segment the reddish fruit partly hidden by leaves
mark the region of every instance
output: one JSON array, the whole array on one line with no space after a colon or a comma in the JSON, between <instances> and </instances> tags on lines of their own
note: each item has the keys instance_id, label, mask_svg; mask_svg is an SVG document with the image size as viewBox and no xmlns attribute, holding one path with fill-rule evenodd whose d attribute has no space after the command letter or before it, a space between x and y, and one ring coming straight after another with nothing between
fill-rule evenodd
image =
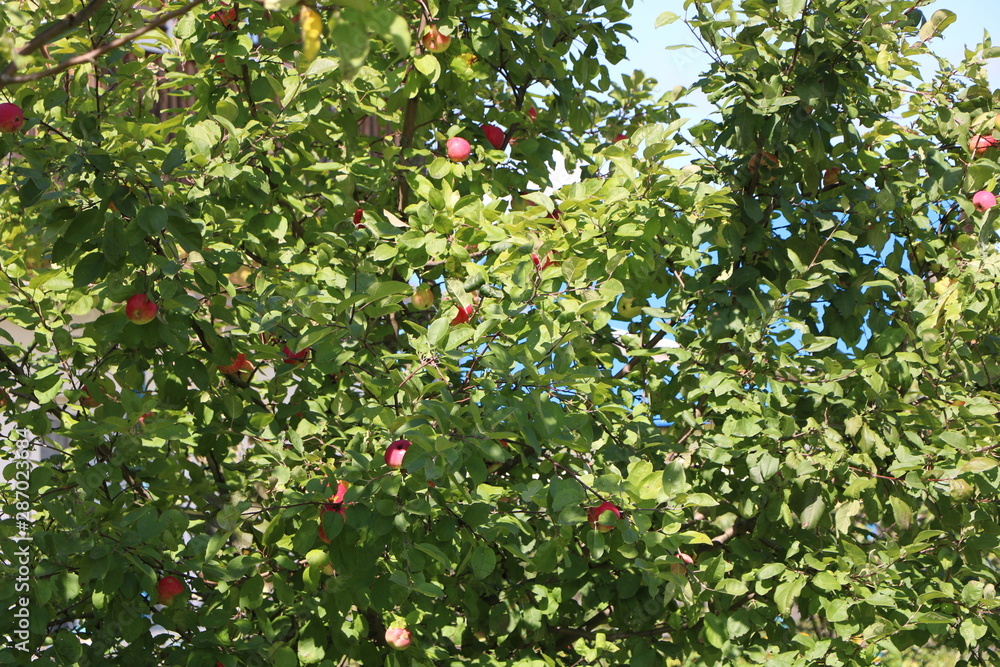
<instances>
[{"instance_id":1,"label":"reddish fruit partly hidden by leaves","mask_svg":"<svg viewBox=\"0 0 1000 667\"><path fill-rule=\"evenodd\" d=\"M158 305L145 294L135 294L126 301L125 312L128 319L135 324L142 325L149 323L155 318L158 310Z\"/></svg>"},{"instance_id":2,"label":"reddish fruit partly hidden by leaves","mask_svg":"<svg viewBox=\"0 0 1000 667\"><path fill-rule=\"evenodd\" d=\"M977 155L981 155L989 149L997 144L998 140L991 135L975 135L970 138L969 145L969 149Z\"/></svg>"},{"instance_id":3,"label":"reddish fruit partly hidden by leaves","mask_svg":"<svg viewBox=\"0 0 1000 667\"><path fill-rule=\"evenodd\" d=\"M0 106L0 132L15 133L21 128L24 122L24 118L22 110L18 105L11 103L2 103Z\"/></svg>"},{"instance_id":4,"label":"reddish fruit partly hidden by leaves","mask_svg":"<svg viewBox=\"0 0 1000 667\"><path fill-rule=\"evenodd\" d=\"M443 34L434 26L429 26L422 38L422 42L425 50L434 53L441 53L447 50L450 44L451 37Z\"/></svg>"},{"instance_id":5,"label":"reddish fruit partly hidden by leaves","mask_svg":"<svg viewBox=\"0 0 1000 667\"><path fill-rule=\"evenodd\" d=\"M412 644L412 635L408 629L404 628L393 627L386 630L385 637L386 643L395 650L405 650Z\"/></svg>"},{"instance_id":6,"label":"reddish fruit partly hidden by leaves","mask_svg":"<svg viewBox=\"0 0 1000 667\"><path fill-rule=\"evenodd\" d=\"M282 353L285 355L283 360L285 363L298 365L300 364L304 364L308 359L311 349L307 347L298 352L293 352L289 346L285 345L282 349Z\"/></svg>"},{"instance_id":7,"label":"reddish fruit partly hidden by leaves","mask_svg":"<svg viewBox=\"0 0 1000 667\"><path fill-rule=\"evenodd\" d=\"M453 137L448 140L446 145L448 157L453 161L459 162L463 162L467 160L471 153L471 147L468 141L460 137Z\"/></svg>"},{"instance_id":8,"label":"reddish fruit partly hidden by leaves","mask_svg":"<svg viewBox=\"0 0 1000 667\"><path fill-rule=\"evenodd\" d=\"M991 208L997 204L997 199L995 195L988 191L979 191L973 195L972 202L978 212L983 212Z\"/></svg>"},{"instance_id":9,"label":"reddish fruit partly hidden by leaves","mask_svg":"<svg viewBox=\"0 0 1000 667\"><path fill-rule=\"evenodd\" d=\"M254 368L252 363L247 360L244 353L239 353L235 359L230 364L217 366L222 373L229 375L237 375L245 381L249 378L249 374Z\"/></svg>"},{"instance_id":10,"label":"reddish fruit partly hidden by leaves","mask_svg":"<svg viewBox=\"0 0 1000 667\"><path fill-rule=\"evenodd\" d=\"M538 254L532 253L532 260L537 270L540 272L547 268L555 263L554 260L550 259L550 253L547 254L544 260L541 259Z\"/></svg>"},{"instance_id":11,"label":"reddish fruit partly hidden by leaves","mask_svg":"<svg viewBox=\"0 0 1000 667\"><path fill-rule=\"evenodd\" d=\"M237 10L235 7L231 7L225 10L215 12L210 15L210 18L220 22L224 28L228 28L236 22L237 16Z\"/></svg>"},{"instance_id":12,"label":"reddish fruit partly hidden by leaves","mask_svg":"<svg viewBox=\"0 0 1000 667\"><path fill-rule=\"evenodd\" d=\"M531 107L527 112L527 115L530 121L534 122L537 118L537 111L535 107Z\"/></svg>"},{"instance_id":13,"label":"reddish fruit partly hidden by leaves","mask_svg":"<svg viewBox=\"0 0 1000 667\"><path fill-rule=\"evenodd\" d=\"M157 583L157 599L159 604L168 605L173 601L174 597L184 592L185 588L183 583L174 576L170 575L161 578Z\"/></svg>"},{"instance_id":14,"label":"reddish fruit partly hidden by leaves","mask_svg":"<svg viewBox=\"0 0 1000 667\"><path fill-rule=\"evenodd\" d=\"M363 222L364 210L361 208L357 208L353 215L353 224L357 227L363 227Z\"/></svg>"},{"instance_id":15,"label":"reddish fruit partly hidden by leaves","mask_svg":"<svg viewBox=\"0 0 1000 667\"><path fill-rule=\"evenodd\" d=\"M435 296L430 286L426 284L422 284L416 288L411 298L411 301L414 307L420 310L425 310L433 305L435 300Z\"/></svg>"},{"instance_id":16,"label":"reddish fruit partly hidden by leaves","mask_svg":"<svg viewBox=\"0 0 1000 667\"><path fill-rule=\"evenodd\" d=\"M627 135L623 133L618 133L613 140L613 143L617 143L626 139L627 139Z\"/></svg>"},{"instance_id":17,"label":"reddish fruit partly hidden by leaves","mask_svg":"<svg viewBox=\"0 0 1000 667\"><path fill-rule=\"evenodd\" d=\"M822 183L824 188L828 188L839 183L840 177L841 169L837 167L832 167L824 171Z\"/></svg>"},{"instance_id":18,"label":"reddish fruit partly hidden by leaves","mask_svg":"<svg viewBox=\"0 0 1000 667\"><path fill-rule=\"evenodd\" d=\"M610 516L601 521L601 517L609 511L615 519L621 518L621 512L618 507L609 501L605 501L598 506L587 509L588 520L591 526L602 532L606 532L611 531L614 527L614 523Z\"/></svg>"},{"instance_id":19,"label":"reddish fruit partly hidden by leaves","mask_svg":"<svg viewBox=\"0 0 1000 667\"><path fill-rule=\"evenodd\" d=\"M330 540L325 533L322 526L322 519L324 514L328 512L335 512L339 514L344 518L345 522L347 517L343 504L346 493L349 486L346 482L338 481L336 493L328 499L328 502L323 505L320 514L320 520L319 537L325 543L330 543Z\"/></svg>"},{"instance_id":20,"label":"reddish fruit partly hidden by leaves","mask_svg":"<svg viewBox=\"0 0 1000 667\"><path fill-rule=\"evenodd\" d=\"M402 465L405 455L412 443L404 439L393 441L386 449L384 458L387 465L394 469L399 469Z\"/></svg>"},{"instance_id":21,"label":"reddish fruit partly hidden by leaves","mask_svg":"<svg viewBox=\"0 0 1000 667\"><path fill-rule=\"evenodd\" d=\"M470 305L465 307L457 306L458 311L457 313L451 322L452 327L453 326L469 322L474 312L474 306Z\"/></svg>"},{"instance_id":22,"label":"reddish fruit partly hidden by leaves","mask_svg":"<svg viewBox=\"0 0 1000 667\"><path fill-rule=\"evenodd\" d=\"M481 127L488 141L494 149L501 150L503 147L505 139L505 132L496 126L491 124L484 124Z\"/></svg>"}]
</instances>

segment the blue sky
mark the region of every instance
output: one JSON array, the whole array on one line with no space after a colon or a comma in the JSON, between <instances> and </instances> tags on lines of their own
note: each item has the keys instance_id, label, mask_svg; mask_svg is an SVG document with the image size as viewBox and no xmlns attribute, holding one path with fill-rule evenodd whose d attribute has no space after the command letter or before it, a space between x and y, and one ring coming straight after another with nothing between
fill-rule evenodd
<instances>
[{"instance_id":1,"label":"blue sky","mask_svg":"<svg viewBox=\"0 0 1000 667\"><path fill-rule=\"evenodd\" d=\"M664 92L678 85L690 86L708 66L708 58L696 48L665 50L670 45L696 43L688 26L682 20L660 28L654 28L656 18L666 10L685 17L684 0L634 0L630 22L636 42L626 43L629 59L610 67L618 82L622 73L631 74L636 68L659 82L658 92ZM1000 12L986 9L991 3L986 0L947 0L933 3L922 10L927 18L937 9L947 9L956 13L957 20L945 30L943 36L933 39L930 44L934 51L955 63L961 60L966 46L974 46L983 41L984 29L994 37L995 45L1000 45ZM1000 87L1000 59L993 59L987 66L992 87ZM687 110L687 114L695 121L711 109L706 103Z\"/></svg>"}]
</instances>

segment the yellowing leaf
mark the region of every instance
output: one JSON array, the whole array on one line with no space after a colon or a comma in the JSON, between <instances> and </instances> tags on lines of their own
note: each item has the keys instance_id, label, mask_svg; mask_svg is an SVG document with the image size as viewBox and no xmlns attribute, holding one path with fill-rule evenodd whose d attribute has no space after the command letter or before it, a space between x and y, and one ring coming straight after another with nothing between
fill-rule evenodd
<instances>
[{"instance_id":1,"label":"yellowing leaf","mask_svg":"<svg viewBox=\"0 0 1000 667\"><path fill-rule=\"evenodd\" d=\"M300 8L299 21L301 28L301 34L303 46L302 53L303 64L307 66L316 58L319 52L321 44L321 36L323 24L319 13L309 7L304 6Z\"/></svg>"}]
</instances>

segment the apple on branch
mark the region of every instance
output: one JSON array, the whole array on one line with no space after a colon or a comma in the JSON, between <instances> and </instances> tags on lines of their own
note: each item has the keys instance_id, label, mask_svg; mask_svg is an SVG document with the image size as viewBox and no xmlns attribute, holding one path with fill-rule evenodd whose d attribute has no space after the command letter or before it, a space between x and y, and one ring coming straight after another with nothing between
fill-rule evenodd
<instances>
[{"instance_id":1,"label":"apple on branch","mask_svg":"<svg viewBox=\"0 0 1000 667\"><path fill-rule=\"evenodd\" d=\"M440 32L435 26L431 25L426 30L422 38L422 42L424 49L432 53L441 53L447 50L450 45L451 37Z\"/></svg>"},{"instance_id":2,"label":"apple on branch","mask_svg":"<svg viewBox=\"0 0 1000 667\"><path fill-rule=\"evenodd\" d=\"M158 604L170 605L174 598L185 591L185 586L178 578L172 575L168 575L160 579L157 583L157 598Z\"/></svg>"},{"instance_id":3,"label":"apple on branch","mask_svg":"<svg viewBox=\"0 0 1000 667\"><path fill-rule=\"evenodd\" d=\"M235 375L244 382L248 382L254 367L252 363L247 359L245 353L239 353L235 359L230 364L218 366L219 371L227 375Z\"/></svg>"},{"instance_id":4,"label":"apple on branch","mask_svg":"<svg viewBox=\"0 0 1000 667\"><path fill-rule=\"evenodd\" d=\"M415 289L411 298L411 302L416 309L421 310L425 310L433 306L435 300L435 296L429 284L421 284Z\"/></svg>"},{"instance_id":5,"label":"apple on branch","mask_svg":"<svg viewBox=\"0 0 1000 667\"><path fill-rule=\"evenodd\" d=\"M997 204L997 197L991 192L983 190L974 194L972 198L972 202L977 211L984 212L991 208Z\"/></svg>"},{"instance_id":6,"label":"apple on branch","mask_svg":"<svg viewBox=\"0 0 1000 667\"><path fill-rule=\"evenodd\" d=\"M991 135L973 135L969 141L969 150L978 156L983 154L989 149L995 146L999 141Z\"/></svg>"},{"instance_id":7,"label":"apple on branch","mask_svg":"<svg viewBox=\"0 0 1000 667\"><path fill-rule=\"evenodd\" d=\"M0 132L9 133L16 133L22 126L24 122L24 118L22 110L19 106L13 103L2 103L0 106Z\"/></svg>"},{"instance_id":8,"label":"apple on branch","mask_svg":"<svg viewBox=\"0 0 1000 667\"><path fill-rule=\"evenodd\" d=\"M393 441L387 448L384 456L386 464L391 468L396 469L401 468L405 456L412 443L404 439Z\"/></svg>"},{"instance_id":9,"label":"apple on branch","mask_svg":"<svg viewBox=\"0 0 1000 667\"><path fill-rule=\"evenodd\" d=\"M325 543L329 544L332 541L327 536L322 526L323 515L329 512L335 512L341 515L346 523L347 517L344 507L344 500L349 485L343 481L338 481L336 493L328 499L321 509L320 516L319 538Z\"/></svg>"},{"instance_id":10,"label":"apple on branch","mask_svg":"<svg viewBox=\"0 0 1000 667\"><path fill-rule=\"evenodd\" d=\"M505 137L505 132L495 125L491 124L485 124L481 126L487 140L494 149L498 150L502 150L504 145Z\"/></svg>"},{"instance_id":11,"label":"apple on branch","mask_svg":"<svg viewBox=\"0 0 1000 667\"><path fill-rule=\"evenodd\" d=\"M470 157L471 151L471 147L468 141L460 137L452 137L446 142L447 155L452 161L459 162L464 162Z\"/></svg>"},{"instance_id":12,"label":"apple on branch","mask_svg":"<svg viewBox=\"0 0 1000 667\"><path fill-rule=\"evenodd\" d=\"M309 347L303 349L298 352L293 352L291 348L287 345L283 345L282 352L284 356L283 361L288 364L298 365L300 366L305 364L308 360L311 350Z\"/></svg>"},{"instance_id":13,"label":"apple on branch","mask_svg":"<svg viewBox=\"0 0 1000 667\"><path fill-rule=\"evenodd\" d=\"M391 627L385 631L385 641L393 649L402 651L407 649L412 644L412 634L407 628Z\"/></svg>"},{"instance_id":14,"label":"apple on branch","mask_svg":"<svg viewBox=\"0 0 1000 667\"><path fill-rule=\"evenodd\" d=\"M592 527L601 532L610 532L614 527L616 520L621 518L622 514L619 508L609 501L605 501L595 507L588 508L587 512L588 520Z\"/></svg>"},{"instance_id":15,"label":"apple on branch","mask_svg":"<svg viewBox=\"0 0 1000 667\"><path fill-rule=\"evenodd\" d=\"M453 326L469 322L476 308L472 305L464 307L457 305L458 312L450 323Z\"/></svg>"},{"instance_id":16,"label":"apple on branch","mask_svg":"<svg viewBox=\"0 0 1000 667\"><path fill-rule=\"evenodd\" d=\"M139 293L132 296L126 301L125 311L127 318L133 323L139 325L143 325L152 321L156 316L158 309L157 304L148 297L148 295Z\"/></svg>"}]
</instances>

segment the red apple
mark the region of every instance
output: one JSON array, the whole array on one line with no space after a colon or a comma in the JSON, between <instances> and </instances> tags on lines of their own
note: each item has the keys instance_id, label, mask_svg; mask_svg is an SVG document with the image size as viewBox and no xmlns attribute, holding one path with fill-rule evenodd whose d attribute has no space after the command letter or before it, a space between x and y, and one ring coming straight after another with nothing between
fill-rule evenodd
<instances>
[{"instance_id":1,"label":"red apple","mask_svg":"<svg viewBox=\"0 0 1000 667\"><path fill-rule=\"evenodd\" d=\"M347 514L343 506L343 502L349 485L346 482L338 481L337 490L335 494L329 498L327 503L321 508L320 519L319 537L324 542L329 544L331 540L326 535L322 526L322 518L325 513L330 512L338 512L344 519L346 523Z\"/></svg>"},{"instance_id":2,"label":"red apple","mask_svg":"<svg viewBox=\"0 0 1000 667\"><path fill-rule=\"evenodd\" d=\"M623 133L620 133L615 136L613 143L617 143L626 139L627 139L627 135Z\"/></svg>"},{"instance_id":3,"label":"red apple","mask_svg":"<svg viewBox=\"0 0 1000 667\"><path fill-rule=\"evenodd\" d=\"M230 364L218 366L219 371L227 375L237 375L242 381L248 381L251 373L254 369L253 364L247 360L244 353L239 353L235 359Z\"/></svg>"},{"instance_id":4,"label":"red apple","mask_svg":"<svg viewBox=\"0 0 1000 667\"><path fill-rule=\"evenodd\" d=\"M457 313L450 324L453 326L469 322L470 319L474 312L474 306L471 305L463 308L459 304Z\"/></svg>"},{"instance_id":5,"label":"red apple","mask_svg":"<svg viewBox=\"0 0 1000 667\"><path fill-rule=\"evenodd\" d=\"M998 143L998 140L991 135L975 135L970 138L969 145L969 150L973 152L976 155L981 155Z\"/></svg>"},{"instance_id":6,"label":"red apple","mask_svg":"<svg viewBox=\"0 0 1000 667\"><path fill-rule=\"evenodd\" d=\"M156 316L158 309L158 305L145 294L135 294L126 301L125 312L128 319L132 322L138 325L143 325L152 321Z\"/></svg>"},{"instance_id":7,"label":"red apple","mask_svg":"<svg viewBox=\"0 0 1000 667\"><path fill-rule=\"evenodd\" d=\"M22 110L18 105L11 103L2 103L0 106L0 132L11 133L16 133L22 126L24 122L24 118Z\"/></svg>"},{"instance_id":8,"label":"red apple","mask_svg":"<svg viewBox=\"0 0 1000 667\"><path fill-rule=\"evenodd\" d=\"M80 400L80 406L91 409L95 408L101 405L102 401L98 399L93 397L89 390L85 389L84 388L85 394Z\"/></svg>"},{"instance_id":9,"label":"red apple","mask_svg":"<svg viewBox=\"0 0 1000 667\"><path fill-rule=\"evenodd\" d=\"M404 438L391 443L386 450L384 456L386 464L393 469L397 469L401 468L405 455L412 443Z\"/></svg>"},{"instance_id":10,"label":"red apple","mask_svg":"<svg viewBox=\"0 0 1000 667\"><path fill-rule=\"evenodd\" d=\"M171 575L160 578L157 584L157 598L159 604L170 605L174 598L185 591L185 586L179 579Z\"/></svg>"},{"instance_id":11,"label":"red apple","mask_svg":"<svg viewBox=\"0 0 1000 667\"><path fill-rule=\"evenodd\" d=\"M463 162L467 160L471 153L471 147L468 141L460 137L453 137L448 140L446 145L448 157L453 161L459 162Z\"/></svg>"},{"instance_id":12,"label":"red apple","mask_svg":"<svg viewBox=\"0 0 1000 667\"><path fill-rule=\"evenodd\" d=\"M237 10L235 7L231 7L225 10L215 12L210 15L210 18L221 23L223 27L227 29L235 23L237 18Z\"/></svg>"},{"instance_id":13,"label":"red apple","mask_svg":"<svg viewBox=\"0 0 1000 667\"><path fill-rule=\"evenodd\" d=\"M295 365L302 365L308 360L311 349L307 347L298 352L293 352L289 346L285 345L282 349L284 356L283 362Z\"/></svg>"},{"instance_id":14,"label":"red apple","mask_svg":"<svg viewBox=\"0 0 1000 667\"><path fill-rule=\"evenodd\" d=\"M428 27L422 38L422 42L425 50L434 53L441 53L447 50L450 44L451 37L443 34L433 25Z\"/></svg>"},{"instance_id":15,"label":"red apple","mask_svg":"<svg viewBox=\"0 0 1000 667\"><path fill-rule=\"evenodd\" d=\"M997 197L991 192L983 190L974 194L972 198L972 202L978 212L984 212L997 204Z\"/></svg>"},{"instance_id":16,"label":"red apple","mask_svg":"<svg viewBox=\"0 0 1000 667\"><path fill-rule=\"evenodd\" d=\"M418 310L425 310L433 305L435 301L435 296L430 286L426 284L422 284L416 288L411 298L411 302Z\"/></svg>"},{"instance_id":17,"label":"red apple","mask_svg":"<svg viewBox=\"0 0 1000 667\"><path fill-rule=\"evenodd\" d=\"M364 211L362 208L357 208L353 215L353 224L357 227L363 227L364 225L363 221Z\"/></svg>"},{"instance_id":18,"label":"red apple","mask_svg":"<svg viewBox=\"0 0 1000 667\"><path fill-rule=\"evenodd\" d=\"M499 150L503 149L505 138L505 132L496 126L491 124L484 124L481 127L488 141L494 149Z\"/></svg>"},{"instance_id":19,"label":"red apple","mask_svg":"<svg viewBox=\"0 0 1000 667\"><path fill-rule=\"evenodd\" d=\"M602 532L610 532L614 527L614 521L610 517L606 517L603 522L600 520L602 516L609 512L617 519L621 518L621 512L619 508L611 502L605 501L598 506L587 509L588 520L591 526Z\"/></svg>"},{"instance_id":20,"label":"red apple","mask_svg":"<svg viewBox=\"0 0 1000 667\"><path fill-rule=\"evenodd\" d=\"M386 643L395 650L405 650L412 644L412 635L408 629L404 628L393 627L386 630L385 637Z\"/></svg>"},{"instance_id":21,"label":"red apple","mask_svg":"<svg viewBox=\"0 0 1000 667\"><path fill-rule=\"evenodd\" d=\"M532 260L538 271L540 272L547 268L555 263L554 261L549 258L551 253L547 254L544 260L541 259L538 254L534 253L532 255Z\"/></svg>"},{"instance_id":22,"label":"red apple","mask_svg":"<svg viewBox=\"0 0 1000 667\"><path fill-rule=\"evenodd\" d=\"M678 557L685 563L691 566L694 562L693 557L688 554L682 552L678 552Z\"/></svg>"},{"instance_id":23,"label":"red apple","mask_svg":"<svg viewBox=\"0 0 1000 667\"><path fill-rule=\"evenodd\" d=\"M531 107L527 112L527 115L530 121L534 122L537 118L537 111L535 107Z\"/></svg>"}]
</instances>

